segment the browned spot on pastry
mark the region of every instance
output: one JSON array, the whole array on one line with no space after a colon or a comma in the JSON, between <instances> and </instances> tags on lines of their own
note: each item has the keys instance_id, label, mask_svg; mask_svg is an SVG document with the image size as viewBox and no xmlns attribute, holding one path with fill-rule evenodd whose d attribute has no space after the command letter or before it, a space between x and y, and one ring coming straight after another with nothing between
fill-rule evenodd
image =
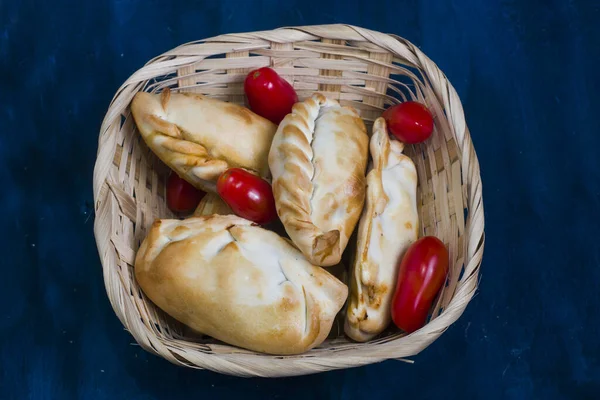
<instances>
[{"instance_id":1,"label":"browned spot on pastry","mask_svg":"<svg viewBox=\"0 0 600 400\"><path fill-rule=\"evenodd\" d=\"M221 253L226 252L234 252L238 251L239 247L236 241L234 240L235 241L230 242L221 249ZM255 282L255 274L251 273L249 277L249 281L252 282L250 283Z\"/></svg>"},{"instance_id":2,"label":"browned spot on pastry","mask_svg":"<svg viewBox=\"0 0 600 400\"><path fill-rule=\"evenodd\" d=\"M406 229L412 229L413 227L411 223L412 222L406 222L404 226L405 226Z\"/></svg>"},{"instance_id":3,"label":"browned spot on pastry","mask_svg":"<svg viewBox=\"0 0 600 400\"><path fill-rule=\"evenodd\" d=\"M326 102L326 98L323 94L319 93L315 93L312 97L314 99L319 103L317 104L322 104Z\"/></svg>"},{"instance_id":4,"label":"browned spot on pastry","mask_svg":"<svg viewBox=\"0 0 600 400\"><path fill-rule=\"evenodd\" d=\"M297 294L296 289L292 286L294 285L284 284L283 289L283 295L277 307L280 311L285 312L292 311L299 306L299 302L297 298Z\"/></svg>"},{"instance_id":5,"label":"browned spot on pastry","mask_svg":"<svg viewBox=\"0 0 600 400\"><path fill-rule=\"evenodd\" d=\"M164 138L162 142L162 146L166 149L178 153L200 157L208 158L206 150L203 146L193 142L189 141L170 138Z\"/></svg>"},{"instance_id":6,"label":"browned spot on pastry","mask_svg":"<svg viewBox=\"0 0 600 400\"><path fill-rule=\"evenodd\" d=\"M335 122L337 127L339 127L342 132L348 131L353 132L358 128L362 132L366 133L366 129L362 120L358 117L344 113L340 109L334 110L335 116Z\"/></svg>"},{"instance_id":7,"label":"browned spot on pastry","mask_svg":"<svg viewBox=\"0 0 600 400\"><path fill-rule=\"evenodd\" d=\"M353 200L347 203L346 211L350 216L358 208L362 209L364 203L366 191L365 189L366 185L366 179L362 176L352 176L343 187L345 197L352 199ZM350 232L354 229L357 219L347 218L344 222L344 227L345 231Z\"/></svg>"},{"instance_id":8,"label":"browned spot on pastry","mask_svg":"<svg viewBox=\"0 0 600 400\"><path fill-rule=\"evenodd\" d=\"M171 91L169 87L167 87L162 91L160 100L161 100L162 109L166 111L166 108L171 96Z\"/></svg>"},{"instance_id":9,"label":"browned spot on pastry","mask_svg":"<svg viewBox=\"0 0 600 400\"><path fill-rule=\"evenodd\" d=\"M323 197L320 203L327 211L322 216L325 221L329 221L331 217L333 217L337 211L340 206L338 200L338 196L334 193L329 193Z\"/></svg>"},{"instance_id":10,"label":"browned spot on pastry","mask_svg":"<svg viewBox=\"0 0 600 400\"><path fill-rule=\"evenodd\" d=\"M293 163L285 163L284 166L285 171L289 172L293 174L299 178L301 176L305 175L302 168L297 164ZM290 186L286 185L285 184L285 180L278 179L277 182L281 182L286 188ZM302 187L303 186L299 183L295 182L293 184L297 186Z\"/></svg>"},{"instance_id":11,"label":"browned spot on pastry","mask_svg":"<svg viewBox=\"0 0 600 400\"><path fill-rule=\"evenodd\" d=\"M293 225L289 228L295 232L300 232L306 229L313 229L314 227L312 221L308 220L304 220L300 218L296 217L293 222ZM299 214L297 208L283 207L281 208L286 212L292 213L297 215L301 217L308 216L304 214Z\"/></svg>"},{"instance_id":12,"label":"browned spot on pastry","mask_svg":"<svg viewBox=\"0 0 600 400\"><path fill-rule=\"evenodd\" d=\"M339 246L340 234L339 230L332 230L321 235L315 238L313 244L313 254L321 260L325 260L328 256L339 253Z\"/></svg>"},{"instance_id":13,"label":"browned spot on pastry","mask_svg":"<svg viewBox=\"0 0 600 400\"><path fill-rule=\"evenodd\" d=\"M358 314L356 315L356 319L359 321L366 320L368 316L367 317L367 312L365 308L362 308Z\"/></svg>"},{"instance_id":14,"label":"browned spot on pastry","mask_svg":"<svg viewBox=\"0 0 600 400\"><path fill-rule=\"evenodd\" d=\"M279 196L279 193L283 193L287 192L290 197L290 201L288 205L280 203L278 206L278 213L290 212L300 218L305 218L310 212L310 198L304 195L300 188L308 185L309 183L308 177L304 175L298 175L298 180L277 180L273 186L273 190L275 197ZM297 214L302 211L302 216Z\"/></svg>"},{"instance_id":15,"label":"browned spot on pastry","mask_svg":"<svg viewBox=\"0 0 600 400\"><path fill-rule=\"evenodd\" d=\"M187 226L183 225L180 225L173 229L172 234L174 236L178 236L186 233L190 231L190 230Z\"/></svg>"},{"instance_id":16,"label":"browned spot on pastry","mask_svg":"<svg viewBox=\"0 0 600 400\"><path fill-rule=\"evenodd\" d=\"M306 137L304 133L296 126L292 124L287 124L289 125L284 126L282 133L286 136L292 137L297 139L301 142L306 141Z\"/></svg>"},{"instance_id":17,"label":"browned spot on pastry","mask_svg":"<svg viewBox=\"0 0 600 400\"><path fill-rule=\"evenodd\" d=\"M182 134L176 125L164 120L153 114L148 116L149 122L152 124L155 131L168 136L175 138L181 138Z\"/></svg>"},{"instance_id":18,"label":"browned spot on pastry","mask_svg":"<svg viewBox=\"0 0 600 400\"><path fill-rule=\"evenodd\" d=\"M384 295L388 292L389 288L385 283L380 285L375 285L367 287L367 293L369 300L369 305L375 309L378 309L381 305L381 301Z\"/></svg>"},{"instance_id":19,"label":"browned spot on pastry","mask_svg":"<svg viewBox=\"0 0 600 400\"><path fill-rule=\"evenodd\" d=\"M187 97L192 98L196 100L204 100L205 96L204 96L200 94L196 94L192 93L183 92L179 94L181 94Z\"/></svg>"},{"instance_id":20,"label":"browned spot on pastry","mask_svg":"<svg viewBox=\"0 0 600 400\"><path fill-rule=\"evenodd\" d=\"M284 312L287 312L292 311L297 304L297 302L287 297L283 297L279 305L280 310Z\"/></svg>"},{"instance_id":21,"label":"browned spot on pastry","mask_svg":"<svg viewBox=\"0 0 600 400\"><path fill-rule=\"evenodd\" d=\"M354 124L360 128L360 130L366 133L366 128L363 121L360 117L356 116L354 117L353 118Z\"/></svg>"},{"instance_id":22,"label":"browned spot on pastry","mask_svg":"<svg viewBox=\"0 0 600 400\"><path fill-rule=\"evenodd\" d=\"M344 135L342 132L342 135L340 139L337 140L342 140L345 142L351 142L355 148L359 150L362 154L363 153L367 152L368 142L362 135L358 136L354 135Z\"/></svg>"},{"instance_id":23,"label":"browned spot on pastry","mask_svg":"<svg viewBox=\"0 0 600 400\"><path fill-rule=\"evenodd\" d=\"M299 162L303 164L310 163L309 157L297 145L287 142L281 145L280 149L288 158L292 159L297 158ZM289 163L284 164L286 167Z\"/></svg>"},{"instance_id":24,"label":"browned spot on pastry","mask_svg":"<svg viewBox=\"0 0 600 400\"><path fill-rule=\"evenodd\" d=\"M233 104L227 104L226 109L225 107L225 112L231 114L231 115L242 119L245 123L250 125L253 121L254 114L249 110L247 108L243 107Z\"/></svg>"},{"instance_id":25,"label":"browned spot on pastry","mask_svg":"<svg viewBox=\"0 0 600 400\"><path fill-rule=\"evenodd\" d=\"M349 197L352 198L359 195L363 194L365 192L366 184L366 180L364 176L358 176L354 175L347 180L344 186L344 194Z\"/></svg>"},{"instance_id":26,"label":"browned spot on pastry","mask_svg":"<svg viewBox=\"0 0 600 400\"><path fill-rule=\"evenodd\" d=\"M381 303L381 297L373 297L370 302L370 306L375 309L377 309L380 307Z\"/></svg>"},{"instance_id":27,"label":"browned spot on pastry","mask_svg":"<svg viewBox=\"0 0 600 400\"><path fill-rule=\"evenodd\" d=\"M310 131L309 126L306 119L302 118L303 119L299 119L296 121L298 126L303 129L307 131Z\"/></svg>"},{"instance_id":28,"label":"browned spot on pastry","mask_svg":"<svg viewBox=\"0 0 600 400\"><path fill-rule=\"evenodd\" d=\"M270 338L270 340L275 342L284 339L287 333L285 329L282 329L278 327L273 327L269 334Z\"/></svg>"},{"instance_id":29,"label":"browned spot on pastry","mask_svg":"<svg viewBox=\"0 0 600 400\"><path fill-rule=\"evenodd\" d=\"M250 272L248 276L248 284L252 287L256 287L258 288L262 286L260 282L263 282L265 277L263 271L262 271L258 268L253 268ZM236 249L239 249L239 244L238 246L237 242L231 242L236 244Z\"/></svg>"},{"instance_id":30,"label":"browned spot on pastry","mask_svg":"<svg viewBox=\"0 0 600 400\"><path fill-rule=\"evenodd\" d=\"M340 141L344 141L346 139L346 135L345 132L341 131L334 131L333 134L335 136L336 140ZM343 157L343 154L339 154L342 155Z\"/></svg>"},{"instance_id":31,"label":"browned spot on pastry","mask_svg":"<svg viewBox=\"0 0 600 400\"><path fill-rule=\"evenodd\" d=\"M306 121L308 118L308 112L305 104L303 103L297 103L293 106L292 111L292 113L297 115L295 115L294 121Z\"/></svg>"}]
</instances>

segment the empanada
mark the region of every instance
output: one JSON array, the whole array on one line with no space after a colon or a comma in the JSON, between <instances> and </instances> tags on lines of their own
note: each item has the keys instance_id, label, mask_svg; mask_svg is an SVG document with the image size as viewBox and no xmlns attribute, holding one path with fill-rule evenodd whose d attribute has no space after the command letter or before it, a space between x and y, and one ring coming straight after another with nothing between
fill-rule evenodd
<instances>
[{"instance_id":1,"label":"empanada","mask_svg":"<svg viewBox=\"0 0 600 400\"><path fill-rule=\"evenodd\" d=\"M159 307L176 319L195 330L227 343L255 351L281 355L302 353L322 343L329 333L334 319L347 298L347 287L325 270L307 262L298 250L276 234L254 225L249 221L233 215L224 216L215 215L182 220L157 220L138 251L135 263L135 276L145 294Z\"/></svg>"},{"instance_id":2,"label":"empanada","mask_svg":"<svg viewBox=\"0 0 600 400\"><path fill-rule=\"evenodd\" d=\"M416 201L417 177L416 169L411 159L402 153L404 144L388 136L384 119L380 118L375 121L370 146L373 163L367 176L367 194L366 205L359 222L357 248L350 275L350 294L346 314L345 333L356 341L367 341L383 331L391 321L390 305L396 283L398 262L408 247L418 238L418 217Z\"/></svg>"},{"instance_id":3,"label":"empanada","mask_svg":"<svg viewBox=\"0 0 600 400\"><path fill-rule=\"evenodd\" d=\"M207 216L215 214L222 215L227 215L234 214L230 207L223 201L219 195L212 193L207 193L202 199L199 203L196 209L192 215L196 217L203 216Z\"/></svg>"},{"instance_id":4,"label":"empanada","mask_svg":"<svg viewBox=\"0 0 600 400\"><path fill-rule=\"evenodd\" d=\"M136 94L131 104L131 110L137 126L148 147L165 163L182 177L199 189L215 192L216 180L220 174L230 167L241 167L254 171L264 178L269 178L268 153L277 126L266 119L239 105L205 97L199 94L181 93L173 93L166 87L161 94L153 94L142 92Z\"/></svg>"},{"instance_id":5,"label":"empanada","mask_svg":"<svg viewBox=\"0 0 600 400\"><path fill-rule=\"evenodd\" d=\"M353 108L340 106L337 101L325 98L322 94L316 94L305 101L295 104L291 113L284 118L275 135L269 155L269 164L273 178L273 191L279 216L289 236L310 262L316 265L329 266L337 264L358 221L364 203L365 193L365 173L368 155L368 137L364 123Z\"/></svg>"}]
</instances>

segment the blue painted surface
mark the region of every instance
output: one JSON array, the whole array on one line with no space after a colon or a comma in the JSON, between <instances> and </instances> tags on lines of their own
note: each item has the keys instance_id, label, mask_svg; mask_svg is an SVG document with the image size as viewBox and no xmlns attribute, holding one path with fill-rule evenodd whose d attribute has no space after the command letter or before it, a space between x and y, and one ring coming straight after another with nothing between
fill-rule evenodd
<instances>
[{"instance_id":1,"label":"blue painted surface","mask_svg":"<svg viewBox=\"0 0 600 400\"><path fill-rule=\"evenodd\" d=\"M284 6L273 0L241 3L230 0L207 2L136 1L0 0L0 226L4 232L0 241L1 262L0 303L0 399L64 399L245 398L267 399L444 398L598 398L600 394L600 229L600 173L598 153L600 146L600 73L600 3L596 1L533 0L443 1L426 0L285 2ZM94 242L91 183L99 126L113 94L124 80L150 58L182 43L223 33L322 23L349 23L403 36L420 46L444 70L460 94L482 167L487 229L487 240L480 291L460 320L410 365L394 362L306 377L275 380L234 378L176 367L135 347L111 310L103 288L101 269Z\"/></svg>"}]
</instances>

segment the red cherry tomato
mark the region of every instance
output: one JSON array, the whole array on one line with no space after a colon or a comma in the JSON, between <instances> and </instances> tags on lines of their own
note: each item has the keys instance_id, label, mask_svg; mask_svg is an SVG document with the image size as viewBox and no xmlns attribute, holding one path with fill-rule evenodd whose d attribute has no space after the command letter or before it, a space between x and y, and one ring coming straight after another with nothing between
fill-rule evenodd
<instances>
[{"instance_id":1,"label":"red cherry tomato","mask_svg":"<svg viewBox=\"0 0 600 400\"><path fill-rule=\"evenodd\" d=\"M201 199L204 197L205 193L199 190L173 172L168 176L166 198L168 207L174 212L179 213L184 213L189 212L196 208Z\"/></svg>"},{"instance_id":2,"label":"red cherry tomato","mask_svg":"<svg viewBox=\"0 0 600 400\"><path fill-rule=\"evenodd\" d=\"M252 111L278 125L287 114L291 113L292 107L298 101L298 97L292 85L282 78L272 69L267 67L264 67L250 72L247 76L244 83L244 88L250 108Z\"/></svg>"},{"instance_id":3,"label":"red cherry tomato","mask_svg":"<svg viewBox=\"0 0 600 400\"><path fill-rule=\"evenodd\" d=\"M219 178L217 182L217 192L221 197L229 206L235 214L251 221L261 224L265 224L275 219L277 216L273 194L271 186L268 182L251 173L239 168L233 168L224 172Z\"/></svg>"},{"instance_id":4,"label":"red cherry tomato","mask_svg":"<svg viewBox=\"0 0 600 400\"><path fill-rule=\"evenodd\" d=\"M386 121L389 132L395 136L396 138L404 143L411 144L419 143L428 139L432 135L434 124L432 115L426 106L420 103L412 101L408 101L403 103L393 106L386 110L382 115Z\"/></svg>"},{"instance_id":5,"label":"red cherry tomato","mask_svg":"<svg viewBox=\"0 0 600 400\"><path fill-rule=\"evenodd\" d=\"M424 325L433 301L445 282L448 271L449 259L448 251L440 240L432 236L427 236L418 240L409 247L400 263L396 290L393 297L391 308L392 318L396 326L409 333L416 331Z\"/></svg>"}]
</instances>

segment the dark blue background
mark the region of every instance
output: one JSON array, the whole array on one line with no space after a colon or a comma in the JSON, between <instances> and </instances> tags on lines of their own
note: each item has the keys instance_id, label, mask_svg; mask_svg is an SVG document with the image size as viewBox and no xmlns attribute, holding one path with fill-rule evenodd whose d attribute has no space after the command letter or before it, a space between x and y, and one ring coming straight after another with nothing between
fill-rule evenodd
<instances>
[{"instance_id":1,"label":"dark blue background","mask_svg":"<svg viewBox=\"0 0 600 400\"><path fill-rule=\"evenodd\" d=\"M0 398L60 399L65 398L99 399L202 398L346 398L591 398L600 396L600 245L599 91L600 37L598 1L453 0L335 1L237 2L102 0L94 1L0 0L0 266ZM487 234L480 291L460 320L417 359L415 366L394 362L312 376L277 380L241 379L176 367L139 349L114 315L104 291L101 269L93 236L92 175L100 123L114 93L123 81L147 60L182 43L229 32L261 30L284 26L327 23L347 23L401 35L420 46L445 72L460 94L482 167Z\"/></svg>"}]
</instances>

